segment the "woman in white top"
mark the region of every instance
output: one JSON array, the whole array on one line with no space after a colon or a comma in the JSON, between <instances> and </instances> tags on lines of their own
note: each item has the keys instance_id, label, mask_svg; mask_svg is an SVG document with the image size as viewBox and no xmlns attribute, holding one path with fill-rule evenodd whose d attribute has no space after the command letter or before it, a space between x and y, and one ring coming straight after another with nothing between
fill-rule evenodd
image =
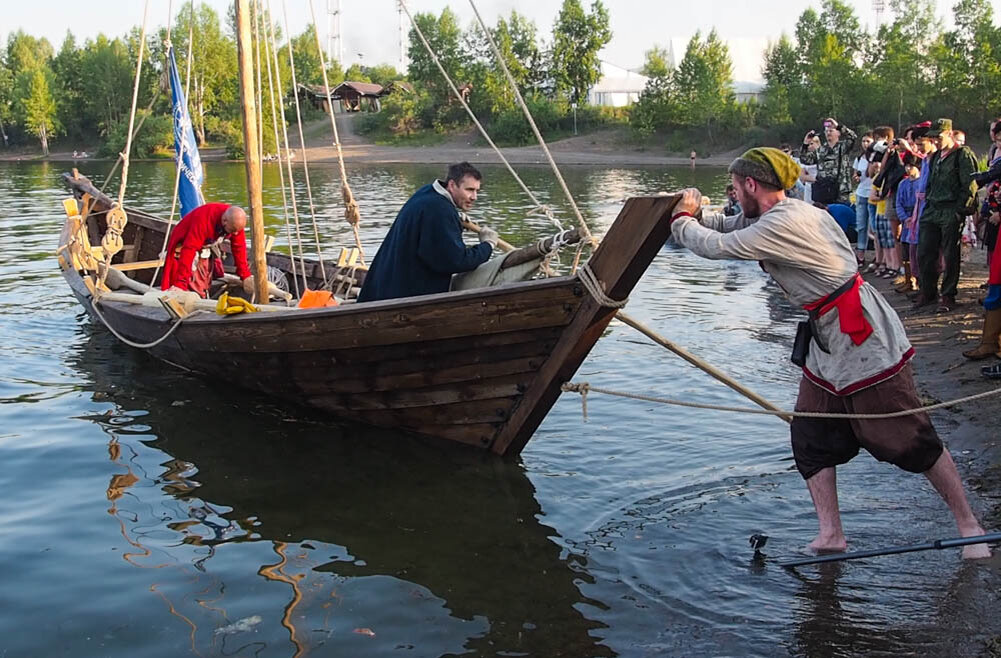
<instances>
[{"instance_id":1,"label":"woman in white top","mask_svg":"<svg viewBox=\"0 0 1001 658\"><path fill-rule=\"evenodd\" d=\"M864 264L865 254L868 247L868 231L875 219L875 207L867 202L872 189L872 179L868 174L868 162L866 152L874 140L871 132L861 136L862 153L855 161L853 165L853 177L858 183L855 193L856 225L857 236L856 253L857 261L860 267Z\"/></svg>"}]
</instances>

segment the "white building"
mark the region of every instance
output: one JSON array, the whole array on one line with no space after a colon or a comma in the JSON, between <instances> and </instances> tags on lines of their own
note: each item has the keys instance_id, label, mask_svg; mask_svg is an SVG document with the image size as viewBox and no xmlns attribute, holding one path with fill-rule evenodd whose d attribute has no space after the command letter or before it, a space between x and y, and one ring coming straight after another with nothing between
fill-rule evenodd
<instances>
[{"instance_id":1,"label":"white building","mask_svg":"<svg viewBox=\"0 0 1001 658\"><path fill-rule=\"evenodd\" d=\"M621 107L626 106L637 101L647 84L648 77L636 72L614 65L602 60L601 65L601 77L596 85L589 90L587 98L589 104L594 105L614 107Z\"/></svg>"}]
</instances>

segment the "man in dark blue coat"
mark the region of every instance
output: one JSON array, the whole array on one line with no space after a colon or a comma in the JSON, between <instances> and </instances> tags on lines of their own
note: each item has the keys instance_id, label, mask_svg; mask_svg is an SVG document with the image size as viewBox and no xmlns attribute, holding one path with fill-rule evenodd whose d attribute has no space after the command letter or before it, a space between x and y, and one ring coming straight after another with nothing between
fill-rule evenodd
<instances>
[{"instance_id":1,"label":"man in dark blue coat","mask_svg":"<svg viewBox=\"0 0 1001 658\"><path fill-rule=\"evenodd\" d=\"M371 264L357 302L364 302L437 293L448 291L452 274L472 270L488 260L498 240L497 232L488 228L482 228L479 234L480 244L469 248L463 243L460 213L470 210L477 198L482 176L478 170L467 162L450 165L445 181L437 180L420 188L403 206Z\"/></svg>"}]
</instances>

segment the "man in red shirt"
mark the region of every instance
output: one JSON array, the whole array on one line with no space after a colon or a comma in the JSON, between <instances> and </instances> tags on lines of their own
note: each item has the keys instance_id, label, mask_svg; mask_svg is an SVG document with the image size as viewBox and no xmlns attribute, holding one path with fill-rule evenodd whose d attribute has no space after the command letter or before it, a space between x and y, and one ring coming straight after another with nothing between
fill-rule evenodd
<instances>
[{"instance_id":1,"label":"man in red shirt","mask_svg":"<svg viewBox=\"0 0 1001 658\"><path fill-rule=\"evenodd\" d=\"M163 291L173 287L197 292L201 297L206 297L211 279L221 277L223 273L221 261L213 253L221 241L229 238L237 275L243 280L245 289L254 285L248 264L244 229L247 220L245 211L239 207L223 203L209 203L198 207L187 214L173 229L167 246L162 281Z\"/></svg>"}]
</instances>

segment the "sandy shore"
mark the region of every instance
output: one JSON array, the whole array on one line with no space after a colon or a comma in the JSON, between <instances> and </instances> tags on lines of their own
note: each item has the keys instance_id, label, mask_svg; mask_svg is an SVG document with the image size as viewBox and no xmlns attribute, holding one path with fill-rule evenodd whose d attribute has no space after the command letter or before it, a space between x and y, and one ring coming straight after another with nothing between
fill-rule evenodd
<instances>
[{"instance_id":1,"label":"sandy shore","mask_svg":"<svg viewBox=\"0 0 1001 658\"><path fill-rule=\"evenodd\" d=\"M962 352L977 345L981 335L983 312L977 298L984 293L978 286L986 280L985 251L975 250L964 265L957 298L958 306L949 313L936 313L934 305L918 311L911 310L911 303L907 296L895 292L888 280L867 275L869 282L876 287L900 314L916 353L913 364L920 393L927 403L931 403L955 399L995 389L1001 386L1001 382L986 379L981 376L979 367L993 363L994 359L971 361L962 356ZM968 482L985 506L981 510L985 527L996 528L1001 525L1001 443L998 427L1001 416L1001 395L934 412L933 419L968 478Z\"/></svg>"},{"instance_id":2,"label":"sandy shore","mask_svg":"<svg viewBox=\"0 0 1001 658\"><path fill-rule=\"evenodd\" d=\"M357 115L338 115L337 124L345 162L363 164L405 163L414 164L447 164L466 160L479 164L499 164L502 160L482 139L475 130L446 138L442 143L427 146L411 145L392 146L375 144L355 132L354 125ZM635 143L627 128L613 128L556 141L548 145L553 158L559 165L610 166L691 166L690 158L667 155L663 145L655 141L648 144ZM304 124L308 162L337 162L337 157L328 118ZM74 144L64 148L53 150L46 159L38 153L25 149L9 152L0 151L0 161L35 161L42 160L86 162L100 158L73 158ZM548 165L548 161L540 146L501 148L505 158L513 165ZM727 166L739 153L740 149L696 158L696 166ZM202 148L199 153L204 161L221 161L226 159L225 148ZM293 149L299 149L298 136L291 136ZM97 148L78 148L74 150L95 153Z\"/></svg>"}]
</instances>

